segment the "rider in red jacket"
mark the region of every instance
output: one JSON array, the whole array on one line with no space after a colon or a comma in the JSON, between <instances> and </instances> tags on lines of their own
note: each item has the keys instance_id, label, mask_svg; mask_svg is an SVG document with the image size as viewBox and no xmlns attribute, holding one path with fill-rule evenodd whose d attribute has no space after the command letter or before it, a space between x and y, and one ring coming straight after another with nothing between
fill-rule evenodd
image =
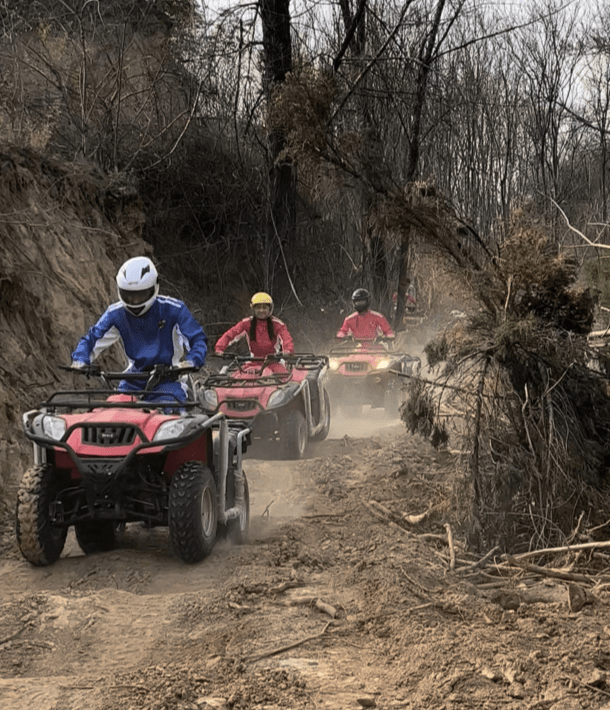
<instances>
[{"instance_id":1,"label":"rider in red jacket","mask_svg":"<svg viewBox=\"0 0 610 710\"><path fill-rule=\"evenodd\" d=\"M381 335L390 339L394 339L395 335L391 327L385 317L380 313L375 311L369 310L370 298L370 294L365 288L360 288L355 290L352 296L352 301L356 311L344 319L343 324L337 333L337 338L342 339L352 336L356 340L372 340Z\"/></svg>"},{"instance_id":2,"label":"rider in red jacket","mask_svg":"<svg viewBox=\"0 0 610 710\"><path fill-rule=\"evenodd\" d=\"M243 338L247 340L251 354L255 357L262 357L273 354L294 354L294 346L293 341L285 324L277 318L272 316L273 302L270 295L260 291L252 297L250 304L254 315L243 319L223 334L216 343L215 350L216 354L222 354L227 347Z\"/></svg>"}]
</instances>

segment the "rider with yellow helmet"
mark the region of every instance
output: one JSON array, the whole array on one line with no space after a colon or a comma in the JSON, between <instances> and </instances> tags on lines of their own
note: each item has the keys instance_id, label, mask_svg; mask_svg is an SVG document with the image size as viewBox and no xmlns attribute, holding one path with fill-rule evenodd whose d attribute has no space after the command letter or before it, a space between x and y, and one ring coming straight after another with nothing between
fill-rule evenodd
<instances>
[{"instance_id":1,"label":"rider with yellow helmet","mask_svg":"<svg viewBox=\"0 0 610 710\"><path fill-rule=\"evenodd\" d=\"M274 303L270 295L264 292L257 292L252 296L250 304L253 315L243 319L223 334L216 343L215 352L221 355L226 348L241 339L246 337L251 354L255 357L264 357L271 354L294 353L294 346L293 341L285 324L279 319L272 316Z\"/></svg>"}]
</instances>

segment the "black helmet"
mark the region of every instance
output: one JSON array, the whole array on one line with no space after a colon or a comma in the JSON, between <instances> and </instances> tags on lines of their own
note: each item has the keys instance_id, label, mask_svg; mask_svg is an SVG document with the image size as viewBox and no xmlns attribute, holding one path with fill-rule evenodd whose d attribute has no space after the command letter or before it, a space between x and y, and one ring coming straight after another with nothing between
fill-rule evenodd
<instances>
[{"instance_id":1,"label":"black helmet","mask_svg":"<svg viewBox=\"0 0 610 710\"><path fill-rule=\"evenodd\" d=\"M370 295L369 291L363 288L358 288L353 292L352 297L352 301L355 308L358 313L362 313L368 309L370 302Z\"/></svg>"}]
</instances>

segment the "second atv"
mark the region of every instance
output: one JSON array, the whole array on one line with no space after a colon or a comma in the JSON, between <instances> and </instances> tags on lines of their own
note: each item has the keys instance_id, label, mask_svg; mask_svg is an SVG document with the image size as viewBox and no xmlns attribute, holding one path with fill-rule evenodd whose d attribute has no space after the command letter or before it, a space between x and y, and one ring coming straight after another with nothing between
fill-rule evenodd
<instances>
[{"instance_id":1,"label":"second atv","mask_svg":"<svg viewBox=\"0 0 610 710\"><path fill-rule=\"evenodd\" d=\"M253 440L273 444L267 450L272 458L279 448L279 457L285 459L302 459L310 441L322 441L327 437L330 427L330 399L325 385L329 358L307 353L280 356L272 355L261 358L250 356L224 355L231 360L216 374L212 374L200 385L199 396L203 408L211 415L221 412L231 421L242 421L251 429Z\"/></svg>"}]
</instances>

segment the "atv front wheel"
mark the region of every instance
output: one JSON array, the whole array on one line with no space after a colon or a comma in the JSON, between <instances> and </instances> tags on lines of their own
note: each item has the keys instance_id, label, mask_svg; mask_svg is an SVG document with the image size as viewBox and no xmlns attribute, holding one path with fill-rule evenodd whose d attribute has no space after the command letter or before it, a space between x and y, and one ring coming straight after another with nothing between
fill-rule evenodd
<instances>
[{"instance_id":1,"label":"atv front wheel","mask_svg":"<svg viewBox=\"0 0 610 710\"><path fill-rule=\"evenodd\" d=\"M323 441L327 438L330 428L331 420L330 401L329 396L326 390L324 390L324 394L325 414L324 424L322 428L318 433L311 437L311 440L315 442Z\"/></svg>"},{"instance_id":2,"label":"atv front wheel","mask_svg":"<svg viewBox=\"0 0 610 710\"><path fill-rule=\"evenodd\" d=\"M53 563L61 556L67 536L67 527L52 526L51 519L57 495L60 489L55 478L53 467L49 464L31 466L25 473L18 489L16 509L16 537L21 552L27 561L36 566L45 566Z\"/></svg>"},{"instance_id":3,"label":"atv front wheel","mask_svg":"<svg viewBox=\"0 0 610 710\"><path fill-rule=\"evenodd\" d=\"M295 460L303 458L308 440L308 432L307 423L303 414L300 410L295 409L290 411L281 425L280 432L280 449L282 458Z\"/></svg>"},{"instance_id":4,"label":"atv front wheel","mask_svg":"<svg viewBox=\"0 0 610 710\"><path fill-rule=\"evenodd\" d=\"M75 535L78 543L82 551L86 554L111 551L115 548L115 523L111 520L86 520L74 523Z\"/></svg>"},{"instance_id":5,"label":"atv front wheel","mask_svg":"<svg viewBox=\"0 0 610 710\"><path fill-rule=\"evenodd\" d=\"M187 462L181 466L173 477L169 497L169 535L176 553L185 563L195 563L200 561L211 553L216 537L218 520L216 487L211 471L200 462Z\"/></svg>"}]
</instances>

